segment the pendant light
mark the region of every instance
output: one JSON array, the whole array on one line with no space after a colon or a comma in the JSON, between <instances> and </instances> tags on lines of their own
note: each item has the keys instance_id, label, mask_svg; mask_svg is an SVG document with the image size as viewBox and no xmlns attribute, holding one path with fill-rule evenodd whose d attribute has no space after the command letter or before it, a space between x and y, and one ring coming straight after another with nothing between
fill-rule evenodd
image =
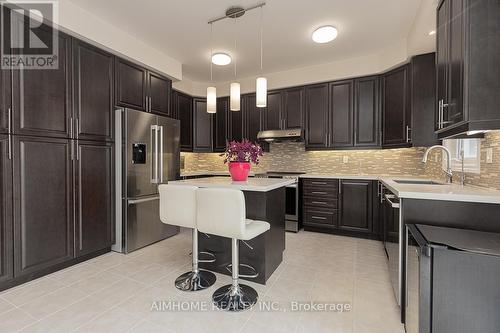
<instances>
[{"instance_id":1,"label":"pendant light","mask_svg":"<svg viewBox=\"0 0 500 333\"><path fill-rule=\"evenodd\" d=\"M216 113L216 104L217 102L216 87L210 85L207 89L207 113ZM210 23L210 45L211 49L210 54L210 80L212 84L213 82L213 71L212 67L213 47L212 39L213 33L213 25L214 24Z\"/></svg>"},{"instance_id":2,"label":"pendant light","mask_svg":"<svg viewBox=\"0 0 500 333\"><path fill-rule=\"evenodd\" d=\"M267 79L264 77L258 77L256 80L256 105L259 109L267 106ZM260 26L260 69L262 74L263 68L263 7L261 7Z\"/></svg>"},{"instance_id":3,"label":"pendant light","mask_svg":"<svg viewBox=\"0 0 500 333\"><path fill-rule=\"evenodd\" d=\"M233 111L240 111L241 107L240 104L241 92L240 87L240 83L236 82L232 82L230 85L230 110ZM234 73L235 81L237 76L236 64L237 42L237 35L236 31L237 27L237 18L235 15L233 18L235 23L234 32L235 30L234 41L234 47L235 51L234 60Z\"/></svg>"}]
</instances>

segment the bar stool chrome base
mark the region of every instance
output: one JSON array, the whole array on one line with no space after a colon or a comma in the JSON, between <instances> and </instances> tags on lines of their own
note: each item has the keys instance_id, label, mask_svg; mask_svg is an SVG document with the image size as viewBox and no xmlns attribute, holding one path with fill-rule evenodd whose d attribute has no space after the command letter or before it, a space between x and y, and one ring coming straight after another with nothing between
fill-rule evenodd
<instances>
[{"instance_id":1,"label":"bar stool chrome base","mask_svg":"<svg viewBox=\"0 0 500 333\"><path fill-rule=\"evenodd\" d=\"M175 285L177 289L184 291L197 291L206 289L212 286L216 282L216 277L214 273L208 271L202 270L197 271L199 272L192 272L194 271L187 272L178 277L175 281Z\"/></svg>"},{"instance_id":2,"label":"bar stool chrome base","mask_svg":"<svg viewBox=\"0 0 500 333\"><path fill-rule=\"evenodd\" d=\"M216 290L213 295L212 299L214 304L220 309L233 312L243 311L248 309L252 307L257 302L258 298L258 294L256 290L247 285L239 284L238 286L230 285L226 285Z\"/></svg>"}]
</instances>

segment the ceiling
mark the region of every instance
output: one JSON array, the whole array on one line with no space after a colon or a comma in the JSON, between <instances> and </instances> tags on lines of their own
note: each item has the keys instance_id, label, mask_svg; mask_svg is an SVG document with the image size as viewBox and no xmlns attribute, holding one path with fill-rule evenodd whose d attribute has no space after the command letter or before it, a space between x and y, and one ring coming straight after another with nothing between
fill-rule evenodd
<instances>
[{"instance_id":1,"label":"ceiling","mask_svg":"<svg viewBox=\"0 0 500 333\"><path fill-rule=\"evenodd\" d=\"M263 10L264 34L264 73L276 72L326 63L375 53L406 38L422 0L318 0L308 1L286 0L267 0ZM197 0L167 1L149 0L134 1L126 0L72 0L70 1L126 32L140 39L183 64L183 77L193 81L206 82L210 80L209 64L210 50L210 30L207 21L222 15L228 7L235 5L246 7L257 4L260 0L219 0L215 1ZM215 23L213 27L213 52L227 52L236 60L238 77L250 77L260 74L260 46L259 33L260 9L255 9L236 20L228 19ZM314 29L327 23L338 27L339 37L329 44L315 44L310 37ZM213 65L213 78L215 82L225 82L235 77L233 64L223 67ZM237 41L237 49L233 48L235 36Z\"/></svg>"}]
</instances>

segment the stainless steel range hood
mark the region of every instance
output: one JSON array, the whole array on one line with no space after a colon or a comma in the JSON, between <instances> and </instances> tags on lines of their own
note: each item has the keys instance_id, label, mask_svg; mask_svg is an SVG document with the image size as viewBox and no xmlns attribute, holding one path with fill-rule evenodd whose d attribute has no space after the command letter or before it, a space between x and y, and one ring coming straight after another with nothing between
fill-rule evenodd
<instances>
[{"instance_id":1,"label":"stainless steel range hood","mask_svg":"<svg viewBox=\"0 0 500 333\"><path fill-rule=\"evenodd\" d=\"M271 142L290 141L302 141L302 128L291 128L293 129L279 130L272 130L260 131L257 136L257 139L261 141Z\"/></svg>"}]
</instances>

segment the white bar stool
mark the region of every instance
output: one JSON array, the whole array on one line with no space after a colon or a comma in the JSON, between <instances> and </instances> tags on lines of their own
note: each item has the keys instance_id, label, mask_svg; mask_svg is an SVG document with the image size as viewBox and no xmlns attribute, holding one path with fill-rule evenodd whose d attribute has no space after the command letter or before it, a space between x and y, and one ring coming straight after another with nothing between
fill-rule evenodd
<instances>
[{"instance_id":1,"label":"white bar stool","mask_svg":"<svg viewBox=\"0 0 500 333\"><path fill-rule=\"evenodd\" d=\"M205 270L201 270L197 267L199 262L212 262L216 260L198 260L198 233L196 221L196 214L197 208L196 195L197 187L191 186L179 186L163 184L159 185L160 203L160 219L163 223L192 229L192 271L184 273L175 280L175 284L176 288L184 291L196 291L205 289L213 285L216 281L216 277L214 273Z\"/></svg>"},{"instance_id":2,"label":"white bar stool","mask_svg":"<svg viewBox=\"0 0 500 333\"><path fill-rule=\"evenodd\" d=\"M246 219L246 211L244 194L241 190L212 188L200 188L197 192L197 225L200 231L206 233L231 238L232 240L232 284L224 286L216 290L212 297L213 301L219 308L230 311L239 311L248 309L256 303L258 298L258 294L254 289L247 285L239 284L239 240L250 240L270 229L270 224L266 222Z\"/></svg>"}]
</instances>

